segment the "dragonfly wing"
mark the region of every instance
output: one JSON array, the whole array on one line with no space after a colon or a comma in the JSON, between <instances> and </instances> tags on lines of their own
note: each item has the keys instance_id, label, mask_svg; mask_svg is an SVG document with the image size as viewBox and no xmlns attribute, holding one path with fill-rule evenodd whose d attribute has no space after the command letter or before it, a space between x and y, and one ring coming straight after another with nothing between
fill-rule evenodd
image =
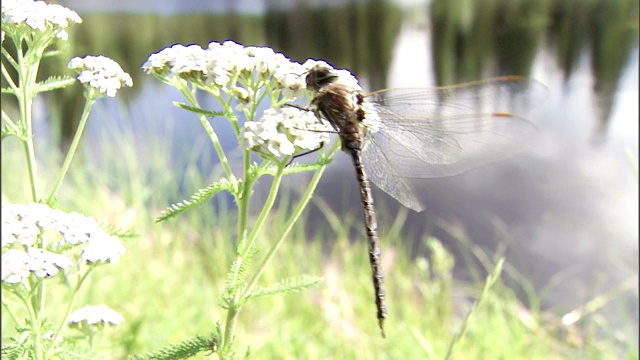
<instances>
[{"instance_id":1,"label":"dragonfly wing","mask_svg":"<svg viewBox=\"0 0 640 360\"><path fill-rule=\"evenodd\" d=\"M407 207L415 211L419 212L424 210L424 205L419 199L405 177L401 175L399 170L390 158L376 146L367 146L363 151L363 162L365 170L372 182L381 189Z\"/></svg>"},{"instance_id":2,"label":"dragonfly wing","mask_svg":"<svg viewBox=\"0 0 640 360\"><path fill-rule=\"evenodd\" d=\"M515 115L545 94L546 89L539 83L519 78L509 77L444 88L420 88L395 89L374 93L367 97L376 111L379 121L369 133L370 147L381 147L388 162L393 164L398 176L412 178L440 177L458 174L475 167L508 157L522 149L535 132L535 127L531 122Z\"/></svg>"}]
</instances>

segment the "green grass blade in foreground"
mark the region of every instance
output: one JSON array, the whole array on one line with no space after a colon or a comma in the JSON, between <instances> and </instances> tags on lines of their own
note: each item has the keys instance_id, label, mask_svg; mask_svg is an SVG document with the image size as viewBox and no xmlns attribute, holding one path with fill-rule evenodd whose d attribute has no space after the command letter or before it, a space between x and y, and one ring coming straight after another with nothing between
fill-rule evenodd
<instances>
[{"instance_id":1,"label":"green grass blade in foreground","mask_svg":"<svg viewBox=\"0 0 640 360\"><path fill-rule=\"evenodd\" d=\"M500 258L497 263L492 273L487 278L480 296L467 314L459 330L451 340L445 359L451 359L456 349L456 346L464 335L470 323L472 317L475 312L481 305L483 301L488 295L490 289L497 281L500 277L504 263L504 258Z\"/></svg>"}]
</instances>

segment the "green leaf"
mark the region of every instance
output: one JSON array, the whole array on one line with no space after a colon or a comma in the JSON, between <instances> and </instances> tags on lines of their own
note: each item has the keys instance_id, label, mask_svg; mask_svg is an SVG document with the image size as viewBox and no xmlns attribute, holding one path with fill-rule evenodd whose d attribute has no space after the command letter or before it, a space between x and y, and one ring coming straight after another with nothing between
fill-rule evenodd
<instances>
[{"instance_id":1,"label":"green leaf","mask_svg":"<svg viewBox=\"0 0 640 360\"><path fill-rule=\"evenodd\" d=\"M194 107L183 103L177 102L173 102L174 106L176 106L182 109L186 110L209 117L224 116L226 113L223 111L212 111L204 109L198 107Z\"/></svg>"},{"instance_id":2,"label":"green leaf","mask_svg":"<svg viewBox=\"0 0 640 360\"><path fill-rule=\"evenodd\" d=\"M64 88L74 84L77 79L66 76L54 76L49 78L42 82L37 83L35 89L36 93L45 92L61 88Z\"/></svg>"},{"instance_id":3,"label":"green leaf","mask_svg":"<svg viewBox=\"0 0 640 360\"><path fill-rule=\"evenodd\" d=\"M108 233L113 236L116 236L121 239L126 238L130 238L139 237L140 235L136 233L131 229L123 229L112 224L103 223L99 223L100 227Z\"/></svg>"},{"instance_id":4,"label":"green leaf","mask_svg":"<svg viewBox=\"0 0 640 360\"><path fill-rule=\"evenodd\" d=\"M286 167L283 173L284 175L299 173L303 172L314 171L328 164L332 161L332 157L321 157L318 161L309 163L292 163ZM272 165L260 169L260 175L268 174L271 175L275 175L277 171L277 166Z\"/></svg>"},{"instance_id":5,"label":"green leaf","mask_svg":"<svg viewBox=\"0 0 640 360\"><path fill-rule=\"evenodd\" d=\"M200 335L193 338L188 339L178 344L173 344L152 353L148 353L145 355L136 355L131 358L138 360L146 359L153 360L160 359L174 360L177 359L186 359L195 356L201 352L212 352L212 345L215 339L211 339Z\"/></svg>"},{"instance_id":6,"label":"green leaf","mask_svg":"<svg viewBox=\"0 0 640 360\"><path fill-rule=\"evenodd\" d=\"M48 50L43 53L42 57L45 58L50 57L54 57L65 54L65 50L60 49L57 49L53 50ZM66 49L66 46L65 47Z\"/></svg>"},{"instance_id":7,"label":"green leaf","mask_svg":"<svg viewBox=\"0 0 640 360\"><path fill-rule=\"evenodd\" d=\"M316 286L325 280L321 277L317 277L308 275L304 275L300 277L281 280L277 285L267 288L259 288L252 292L248 297L253 298L276 295L279 294L285 294L298 292Z\"/></svg>"},{"instance_id":8,"label":"green leaf","mask_svg":"<svg viewBox=\"0 0 640 360\"><path fill-rule=\"evenodd\" d=\"M20 139L24 141L26 139L23 135L23 134L16 132L13 128L8 126L4 126L1 130L1 139L3 140L7 137L11 136L15 136Z\"/></svg>"},{"instance_id":9,"label":"green leaf","mask_svg":"<svg viewBox=\"0 0 640 360\"><path fill-rule=\"evenodd\" d=\"M246 271L253 258L258 252L254 245L251 248L243 250L237 250L238 255L244 253L246 255L237 257L232 264L227 274L227 278L225 283L225 287L221 295L221 299L223 303L223 308L227 309L233 304L233 300L238 292L244 289L246 285ZM242 249L245 244L240 244L238 249ZM235 306L239 306L237 303Z\"/></svg>"},{"instance_id":10,"label":"green leaf","mask_svg":"<svg viewBox=\"0 0 640 360\"><path fill-rule=\"evenodd\" d=\"M238 184L238 180L234 181L227 179L223 179L213 183L205 188L199 190L189 199L172 205L162 213L160 217L155 222L160 222L176 216L205 202L219 192L225 190L233 194L237 194Z\"/></svg>"},{"instance_id":11,"label":"green leaf","mask_svg":"<svg viewBox=\"0 0 640 360\"><path fill-rule=\"evenodd\" d=\"M2 94L8 94L16 96L14 95L16 95L15 91L11 88L7 87L8 88L2 88L1 90Z\"/></svg>"}]
</instances>

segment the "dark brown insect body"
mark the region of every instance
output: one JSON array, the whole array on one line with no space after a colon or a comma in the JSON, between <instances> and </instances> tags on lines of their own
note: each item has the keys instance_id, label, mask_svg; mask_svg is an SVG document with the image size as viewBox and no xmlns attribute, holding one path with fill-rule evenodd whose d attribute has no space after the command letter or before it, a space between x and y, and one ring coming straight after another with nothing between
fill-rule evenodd
<instances>
[{"instance_id":1,"label":"dark brown insect body","mask_svg":"<svg viewBox=\"0 0 640 360\"><path fill-rule=\"evenodd\" d=\"M535 125L515 114L546 96L546 88L538 82L518 77L510 76L439 88L406 88L386 89L363 95L356 80L343 70L335 70L326 64L318 63L306 76L306 87L316 93L311 103L315 114L331 123L340 137L343 151L350 155L355 167L364 209L378 318L382 331L386 312L383 276L380 264L380 250L376 220L369 180L407 207L421 212L425 207L413 188L410 180L457 175L470 169L508 157L521 149L534 138Z\"/></svg>"},{"instance_id":2,"label":"dark brown insect body","mask_svg":"<svg viewBox=\"0 0 640 360\"><path fill-rule=\"evenodd\" d=\"M370 184L362 164L363 139L367 130L363 123L365 114L362 94L347 84L341 83L338 75L330 69L320 64L310 70L306 78L307 88L316 92L312 102L312 106L317 116L329 121L339 134L343 150L351 156L355 168L360 189L360 193L364 208L364 220L368 239L369 257L372 269L372 274L379 325L384 338L384 320L387 315L383 274L380 262L380 248L377 230L377 223L373 203L373 199Z\"/></svg>"}]
</instances>

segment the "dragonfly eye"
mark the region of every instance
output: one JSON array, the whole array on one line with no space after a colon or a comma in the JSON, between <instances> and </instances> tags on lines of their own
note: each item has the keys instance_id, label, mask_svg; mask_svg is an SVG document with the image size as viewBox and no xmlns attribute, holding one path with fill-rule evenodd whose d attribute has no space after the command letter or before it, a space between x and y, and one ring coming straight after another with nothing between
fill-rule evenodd
<instances>
[{"instance_id":1,"label":"dragonfly eye","mask_svg":"<svg viewBox=\"0 0 640 360\"><path fill-rule=\"evenodd\" d=\"M308 74L305 79L307 88L317 91L323 87L333 82L338 79L338 75L330 68L323 66L316 66L310 70Z\"/></svg>"}]
</instances>

